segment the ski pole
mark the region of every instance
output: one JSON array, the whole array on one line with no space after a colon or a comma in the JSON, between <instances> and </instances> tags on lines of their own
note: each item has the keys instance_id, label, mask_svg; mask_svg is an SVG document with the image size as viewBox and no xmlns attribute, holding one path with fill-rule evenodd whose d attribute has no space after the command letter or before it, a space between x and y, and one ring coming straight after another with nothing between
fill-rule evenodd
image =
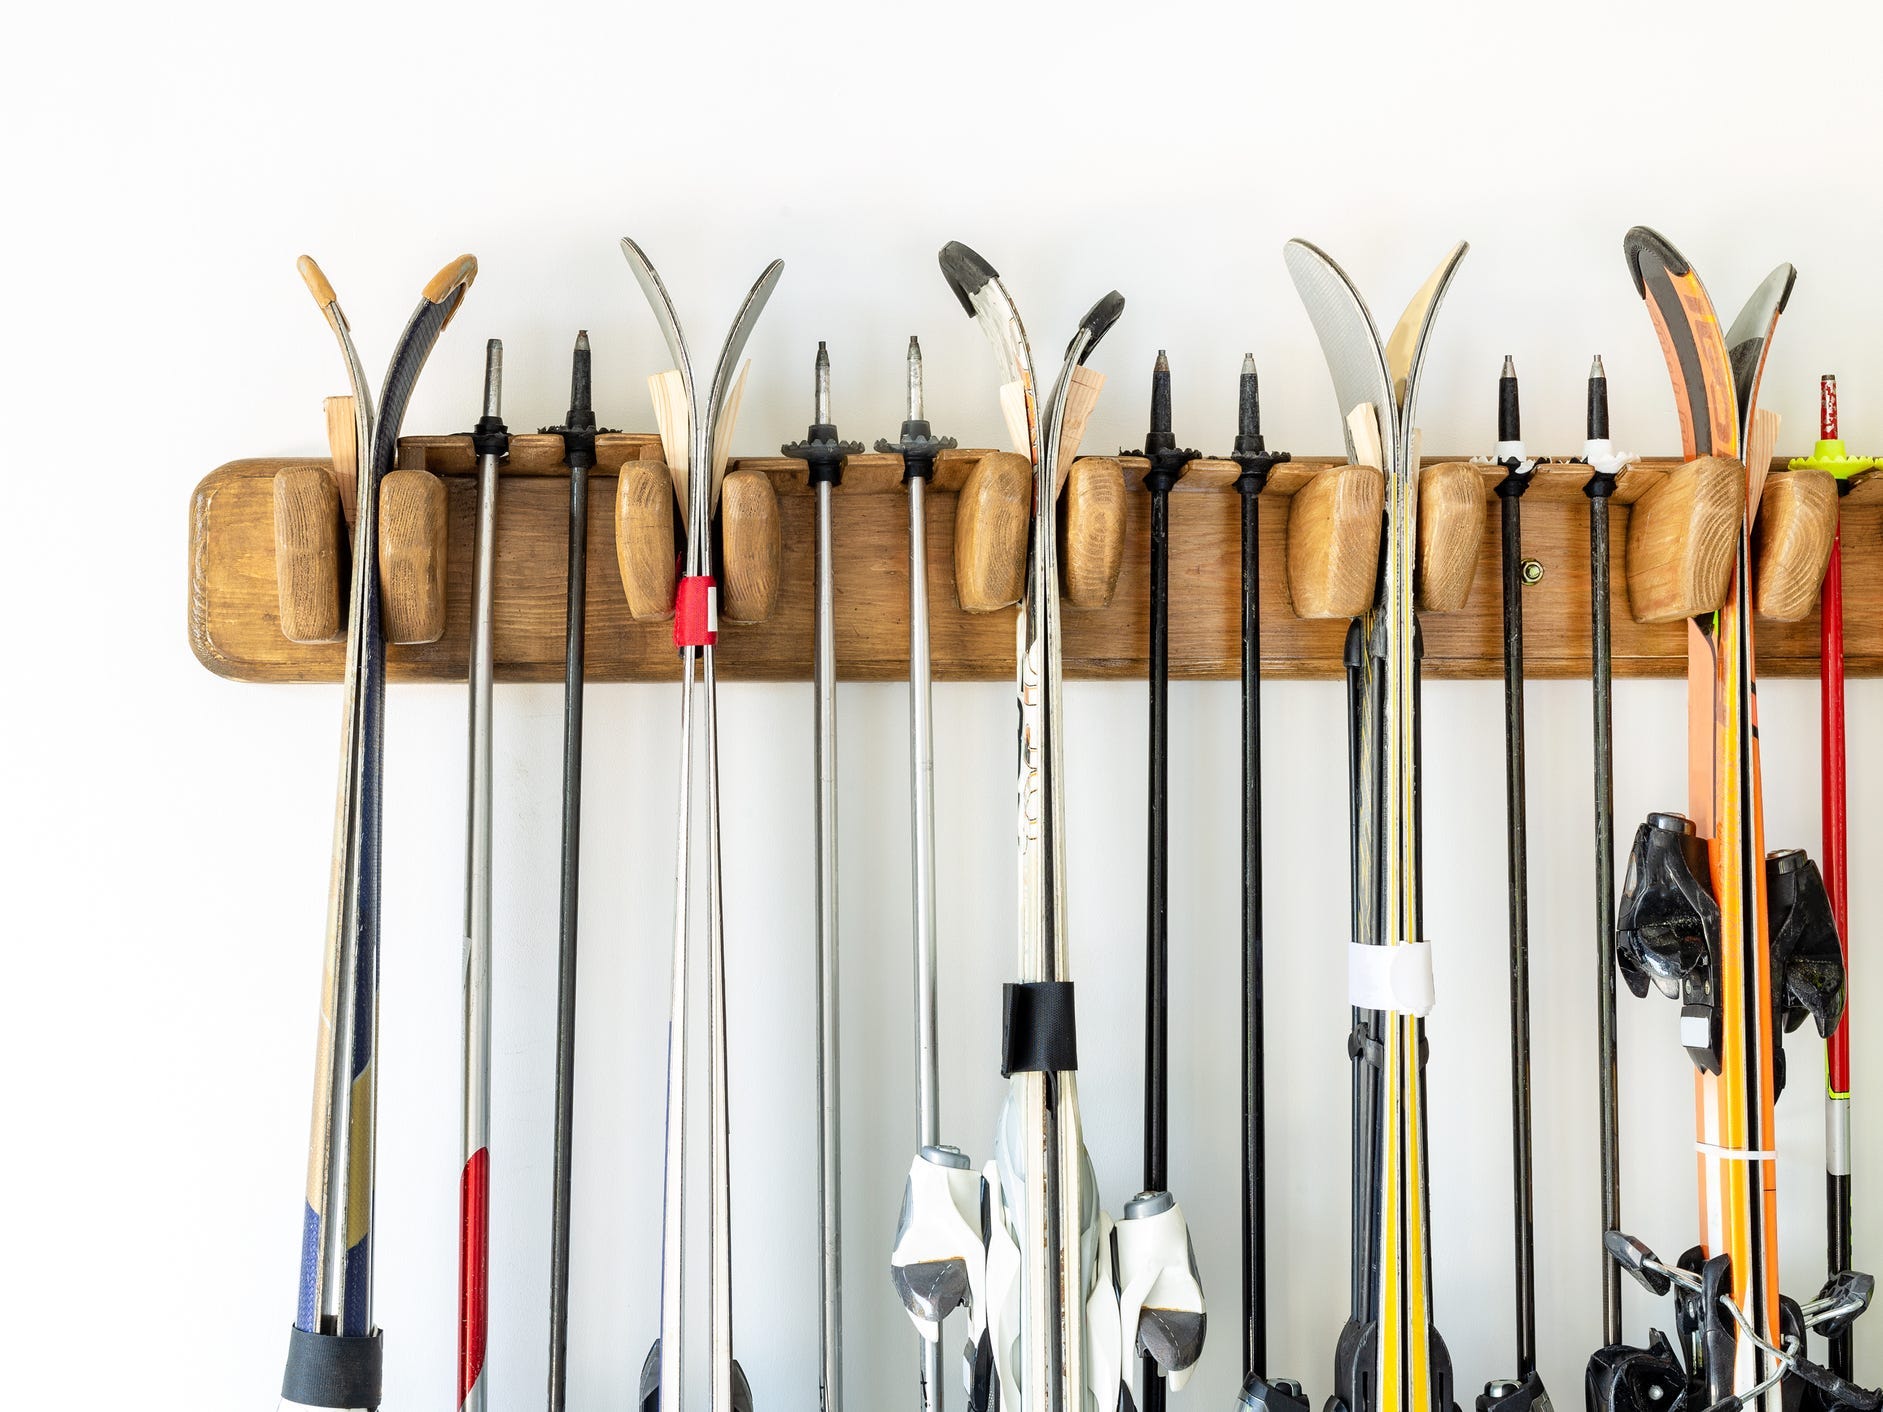
<instances>
[{"instance_id":1,"label":"ski pole","mask_svg":"<svg viewBox=\"0 0 1883 1412\"><path fill-rule=\"evenodd\" d=\"M338 341L351 385L358 462L346 656L342 690L343 739L333 847L298 1297L282 1385L282 1402L310 1408L375 1409L381 1397L382 1345L372 1314L372 1227L376 1124L376 1087L385 654L378 571L378 491L392 465L409 396L433 347L476 276L476 260L464 255L434 275L393 349L376 412L349 326L330 283L311 257L301 257L300 273Z\"/></svg>"},{"instance_id":2,"label":"ski pole","mask_svg":"<svg viewBox=\"0 0 1883 1412\"><path fill-rule=\"evenodd\" d=\"M954 447L954 438L933 436L924 414L922 353L916 336L910 336L906 362L907 414L897 441L877 440L875 451L902 455L908 496L910 604L910 751L913 925L916 1027L917 1135L920 1150L905 1193L904 1222L898 1232L897 1257L902 1255L907 1231L923 1217L924 1194L938 1184L946 1198L952 1186L970 1187L978 1221L978 1183L958 1149L940 1147L932 711L926 535L926 493L938 452ZM912 1262L892 1257L892 1276L911 1315L935 1325L967 1296L969 1262L975 1257L971 1239L960 1241L960 1252L953 1260ZM925 1332L920 1341L919 1375L922 1412L941 1412L944 1403L939 1327L932 1339ZM961 1205L951 1199L938 1203L944 1220L955 1215L958 1235L972 1235ZM940 1169L942 1184L924 1182L924 1163Z\"/></svg>"},{"instance_id":3,"label":"ski pole","mask_svg":"<svg viewBox=\"0 0 1883 1412\"><path fill-rule=\"evenodd\" d=\"M553 1144L549 1386L547 1402L552 1412L561 1412L566 1394L570 1222L582 774L588 496L588 473L595 463L596 420L592 408L591 351L586 330L578 332L572 357L571 404L563 425L542 429L561 438L570 482L565 627L564 728L558 952L555 1126Z\"/></svg>"},{"instance_id":4,"label":"ski pole","mask_svg":"<svg viewBox=\"0 0 1883 1412\"><path fill-rule=\"evenodd\" d=\"M1548 1400L1536 1368L1536 1338L1530 1036L1522 589L1541 578L1541 565L1522 557L1520 498L1532 483L1535 461L1526 457L1521 437L1519 387L1513 360L1507 355L1498 383L1498 442L1493 460L1506 471L1496 488L1500 500L1506 773L1512 1105L1515 1333L1515 1378L1488 1381L1476 1404L1479 1412L1517 1412Z\"/></svg>"},{"instance_id":5,"label":"ski pole","mask_svg":"<svg viewBox=\"0 0 1883 1412\"><path fill-rule=\"evenodd\" d=\"M1273 467L1291 459L1288 452L1268 452L1261 432L1258 373L1251 353L1244 358L1239 379L1238 428L1231 459L1242 469L1235 483L1240 498L1241 540L1242 871L1241 876L1242 977L1242 1274L1244 1382L1238 1400L1250 1412L1308 1412L1299 1381L1267 1377L1268 1347L1264 1010L1260 679L1260 497Z\"/></svg>"},{"instance_id":6,"label":"ski pole","mask_svg":"<svg viewBox=\"0 0 1883 1412\"><path fill-rule=\"evenodd\" d=\"M1585 458L1592 473L1583 490L1589 502L1591 662L1592 666L1595 921L1597 948L1597 1029L1602 1231L1621 1229L1621 1195L1619 1149L1619 1086L1616 999L1616 913L1614 844L1610 504L1621 472L1633 455L1616 452L1609 438L1609 410L1605 372L1599 353L1594 357L1587 380ZM1604 1345L1613 1347L1623 1341L1619 1268L1606 1252L1602 1256Z\"/></svg>"},{"instance_id":7,"label":"ski pole","mask_svg":"<svg viewBox=\"0 0 1883 1412\"><path fill-rule=\"evenodd\" d=\"M487 341L483 413L471 436L478 466L478 504L469 665L469 804L463 993L463 1044L464 1048L459 1283L458 1403L463 1412L483 1412L488 1400L484 1371L488 1322L489 1165L490 1088L491 1084L493 587L499 468L508 453L509 437L501 418L502 343L494 338Z\"/></svg>"},{"instance_id":8,"label":"ski pole","mask_svg":"<svg viewBox=\"0 0 1883 1412\"><path fill-rule=\"evenodd\" d=\"M862 450L861 443L841 441L831 420L830 367L826 345L819 341L814 370L814 417L804 440L780 447L784 456L804 461L815 497L816 555L814 665L815 850L817 866L817 1017L819 1038L817 1083L821 1268L820 1328L822 1412L841 1412L842 1348L840 1133L840 995L838 959L837 791L834 605L831 492L841 481L845 458Z\"/></svg>"},{"instance_id":9,"label":"ski pole","mask_svg":"<svg viewBox=\"0 0 1883 1412\"><path fill-rule=\"evenodd\" d=\"M1844 960L1846 998L1848 994L1848 937L1846 811L1846 769L1841 534L1834 534L1822 590L1820 624L1823 875ZM1847 1006L1828 1042L1826 1070L1827 1268L1832 1278L1852 1267L1849 1015ZM1871 460L1849 457L1839 435L1836 378L1828 373L1821 380L1821 434L1811 457L1791 460L1791 469L1823 469L1835 477L1839 497L1849 493L1852 475L1875 464ZM1828 1364L1834 1373L1848 1379L1854 1374L1851 1334L1848 1327L1831 1339Z\"/></svg>"}]
</instances>

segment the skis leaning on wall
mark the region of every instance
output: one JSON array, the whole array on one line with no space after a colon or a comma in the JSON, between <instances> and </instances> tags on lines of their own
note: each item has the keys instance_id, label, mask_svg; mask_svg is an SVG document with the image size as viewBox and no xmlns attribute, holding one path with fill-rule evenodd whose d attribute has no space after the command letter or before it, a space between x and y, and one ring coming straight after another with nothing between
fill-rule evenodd
<instances>
[{"instance_id":1,"label":"skis leaning on wall","mask_svg":"<svg viewBox=\"0 0 1883 1412\"><path fill-rule=\"evenodd\" d=\"M1616 1229L1604 1234L1610 1256L1654 1294L1674 1294L1677 1345L1656 1329L1645 1348L1611 1344L1592 1356L1586 1380L1590 1412L1694 1412L1729 1405L1751 1412L1791 1412L1805 1393L1815 1407L1875 1409L1883 1400L1807 1360L1808 1332L1836 1338L1869 1303L1869 1277L1836 1271L1816 1298L1801 1305L1779 1294L1774 1103L1786 1079L1780 1034L1810 1016L1827 1036L1843 1010L1843 979L1835 927L1819 871L1800 851L1764 849L1753 635L1751 524L1777 437L1777 417L1757 410L1757 393L1769 342L1796 275L1789 264L1772 271L1725 332L1694 269L1662 236L1638 226L1624 238L1624 256L1659 337L1673 383L1685 457L1742 458L1747 467L1747 513L1740 521L1734 569L1724 605L1689 628L1689 815L1653 813L1635 834L1616 921L1620 975L1638 997L1652 985L1681 1002L1680 1038L1694 1064L1701 1241L1671 1263Z\"/></svg>"}]
</instances>

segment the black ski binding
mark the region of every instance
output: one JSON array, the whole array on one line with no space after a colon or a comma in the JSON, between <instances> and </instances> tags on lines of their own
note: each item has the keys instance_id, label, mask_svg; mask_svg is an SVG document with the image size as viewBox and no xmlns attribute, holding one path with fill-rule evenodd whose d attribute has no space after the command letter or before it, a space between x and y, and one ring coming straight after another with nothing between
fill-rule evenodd
<instances>
[{"instance_id":1,"label":"black ski binding","mask_svg":"<svg viewBox=\"0 0 1883 1412\"><path fill-rule=\"evenodd\" d=\"M1653 1329L1646 1349L1617 1345L1604 1348L1592 1356L1585 1377L1585 1392L1588 1412L1688 1412L1688 1383L1686 1372L1664 1332Z\"/></svg>"},{"instance_id":2,"label":"black ski binding","mask_svg":"<svg viewBox=\"0 0 1883 1412\"><path fill-rule=\"evenodd\" d=\"M1651 982L1665 994L1681 999L1680 1037L1697 1067L1716 1075L1721 1069L1721 1039L1716 980L1720 938L1720 910L1710 891L1705 845L1685 815L1655 812L1638 828L1631 851L1617 918L1617 962L1623 978L1636 997L1645 997Z\"/></svg>"},{"instance_id":3,"label":"black ski binding","mask_svg":"<svg viewBox=\"0 0 1883 1412\"><path fill-rule=\"evenodd\" d=\"M1334 1391L1325 1404L1324 1412L1375 1412L1379 1391L1372 1378L1378 1357L1378 1323L1349 1320L1344 1326L1336 1347ZM1454 1400L1453 1373L1449 1351L1435 1327L1430 1334L1428 1361L1431 1406L1438 1412L1459 1412Z\"/></svg>"},{"instance_id":4,"label":"black ski binding","mask_svg":"<svg viewBox=\"0 0 1883 1412\"><path fill-rule=\"evenodd\" d=\"M1774 978L1773 1007L1775 1097L1784 1091L1786 1072L1782 1035L1797 1030L1809 1015L1821 1038L1828 1038L1841 1018L1845 999L1843 958L1830 901L1817 865L1802 850L1788 849L1769 852L1766 861L1768 936Z\"/></svg>"},{"instance_id":5,"label":"black ski binding","mask_svg":"<svg viewBox=\"0 0 1883 1412\"><path fill-rule=\"evenodd\" d=\"M1238 1407L1245 1412L1309 1412L1309 1406L1301 1384L1293 1379L1266 1379L1256 1373L1251 1373L1238 1393Z\"/></svg>"},{"instance_id":6,"label":"black ski binding","mask_svg":"<svg viewBox=\"0 0 1883 1412\"><path fill-rule=\"evenodd\" d=\"M1510 1380L1495 1380L1486 1384L1484 1391L1476 1400L1476 1412L1553 1412L1552 1402L1538 1373L1533 1370L1528 1376L1520 1381Z\"/></svg>"}]
</instances>

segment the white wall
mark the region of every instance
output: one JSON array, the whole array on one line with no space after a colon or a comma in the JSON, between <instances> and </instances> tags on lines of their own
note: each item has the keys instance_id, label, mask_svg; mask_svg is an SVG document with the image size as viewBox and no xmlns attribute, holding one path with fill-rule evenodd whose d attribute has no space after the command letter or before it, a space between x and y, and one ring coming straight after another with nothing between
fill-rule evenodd
<instances>
[{"instance_id":1,"label":"white wall","mask_svg":"<svg viewBox=\"0 0 1883 1412\"><path fill-rule=\"evenodd\" d=\"M999 434L979 333L947 295L934 250L961 237L1008 275L1043 348L1115 284L1129 311L1096 361L1115 378L1090 444L1140 435L1144 372L1166 346L1176 371L1180 433L1226 445L1245 347L1263 361L1268 429L1279 446L1325 451L1339 444L1329 383L1278 252L1297 233L1323 243L1388 317L1453 239L1474 244L1439 325L1422 421L1434 449L1491 437L1491 378L1513 352L1533 446L1579 444L1583 371L1601 350L1614 388L1616 437L1643 452L1676 443L1662 361L1618 252L1627 225L1668 232L1728 307L1780 259L1802 272L1766 381L1786 446L1810 439L1817 373L1843 373L1847 434L1883 445L1877 124L1860 102L1821 101L1844 59L1883 43L1883 19L1865 6L1816 6L1808 22L1747 5L1010 9L957 3L917 19L872 7L45 7L13 22L13 63L1 96L9 215L1 344L11 444L7 694L8 1375L19 1405L86 1406L129 1384L148 1408L260 1407L274 1396L292 1310L339 689L231 685L210 677L184 644L185 503L193 483L240 455L317 453L320 397L342 386L331 341L292 270L313 252L338 286L376 365L430 271L465 248L484 273L415 398L408 427L463 427L474 413L482 339L507 340L506 412L514 426L556 420L578 325L594 336L603 417L648 426L642 378L663 364L658 334L614 246L632 232L658 261L698 338L710 338L766 258L788 270L750 350L757 359L739 446L757 451L799 432L815 339L836 359L837 414L847 433L893 429L902 347L918 330L929 352L930 408L940 429L986 444ZM589 695L572 1395L580 1408L630 1396L655 1317L663 983L674 761L671 689L598 687ZM763 1408L808 1408L815 1395L809 686L726 689L739 1347ZM429 686L392 693L387 853L378 1314L388 1332L388 1407L441 1406L451 1394L464 692ZM1345 1305L1344 745L1334 684L1276 685L1267 693L1276 1367L1325 1392ZM1427 693L1429 927L1439 952L1441 1004L1432 1021L1435 1295L1465 1397L1510 1368L1500 695L1494 683L1436 684ZM841 691L848 1391L855 1409L911 1405L913 1342L884 1274L912 1129L903 691ZM1539 1261L1543 1372L1573 1406L1584 1360L1599 1337L1587 686L1558 682L1530 690ZM499 692L493 1349L495 1406L529 1406L542 1393L560 692L527 686ZM1234 687L1173 692L1174 1176L1215 1295L1216 1336L1185 1405L1224 1408L1242 1374L1236 1340ZM1107 1198L1136 1187L1142 910L1141 686L1075 686L1067 691L1076 973L1080 976L1089 1139ZM1010 702L1001 684L937 690L946 1127L950 1138L985 1155L1001 1086L995 1072L998 983L1011 974ZM1624 1004L1628 1223L1676 1251L1693 1230L1686 1064L1668 1004ZM1782 1107L1784 1284L1814 1289L1821 1268L1816 1045L1795 1039L1797 1085ZM1681 688L1628 681L1618 691L1618 819L1681 799ZM1768 682L1762 694L1770 838L1817 846L1815 689ZM1851 826L1858 861L1883 831L1883 689L1851 686ZM1883 1007L1875 872L1858 862L1851 916L1863 961L1853 1003ZM1883 1125L1857 1110L1865 1198L1883 1169ZM1883 1319L1861 1335L1860 1373L1883 1379ZM1876 1203L1860 1197L1858 1248L1883 1261ZM1860 1086L1883 1082L1867 1024L1857 1036ZM1645 1329L1646 1297L1629 1296L1629 1329Z\"/></svg>"}]
</instances>

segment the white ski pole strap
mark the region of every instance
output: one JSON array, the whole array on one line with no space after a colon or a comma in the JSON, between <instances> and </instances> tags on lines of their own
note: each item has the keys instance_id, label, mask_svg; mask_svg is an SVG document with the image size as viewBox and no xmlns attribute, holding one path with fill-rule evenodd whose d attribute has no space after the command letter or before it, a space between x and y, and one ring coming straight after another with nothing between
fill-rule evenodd
<instances>
[{"instance_id":1,"label":"white ski pole strap","mask_svg":"<svg viewBox=\"0 0 1883 1412\"><path fill-rule=\"evenodd\" d=\"M1002 1078L1025 1072L1069 1072L1077 1069L1077 1053L1073 982L1067 981L1009 983L1004 986Z\"/></svg>"},{"instance_id":2,"label":"white ski pole strap","mask_svg":"<svg viewBox=\"0 0 1883 1412\"><path fill-rule=\"evenodd\" d=\"M1435 1002L1434 983L1429 943L1420 942L1386 946L1349 943L1349 1001L1353 1007L1408 1015L1421 1018L1429 1014Z\"/></svg>"},{"instance_id":3,"label":"white ski pole strap","mask_svg":"<svg viewBox=\"0 0 1883 1412\"><path fill-rule=\"evenodd\" d=\"M1697 1141L1694 1146L1696 1152L1700 1155L1718 1160L1756 1162L1777 1160L1778 1154L1775 1150L1737 1149Z\"/></svg>"}]
</instances>

